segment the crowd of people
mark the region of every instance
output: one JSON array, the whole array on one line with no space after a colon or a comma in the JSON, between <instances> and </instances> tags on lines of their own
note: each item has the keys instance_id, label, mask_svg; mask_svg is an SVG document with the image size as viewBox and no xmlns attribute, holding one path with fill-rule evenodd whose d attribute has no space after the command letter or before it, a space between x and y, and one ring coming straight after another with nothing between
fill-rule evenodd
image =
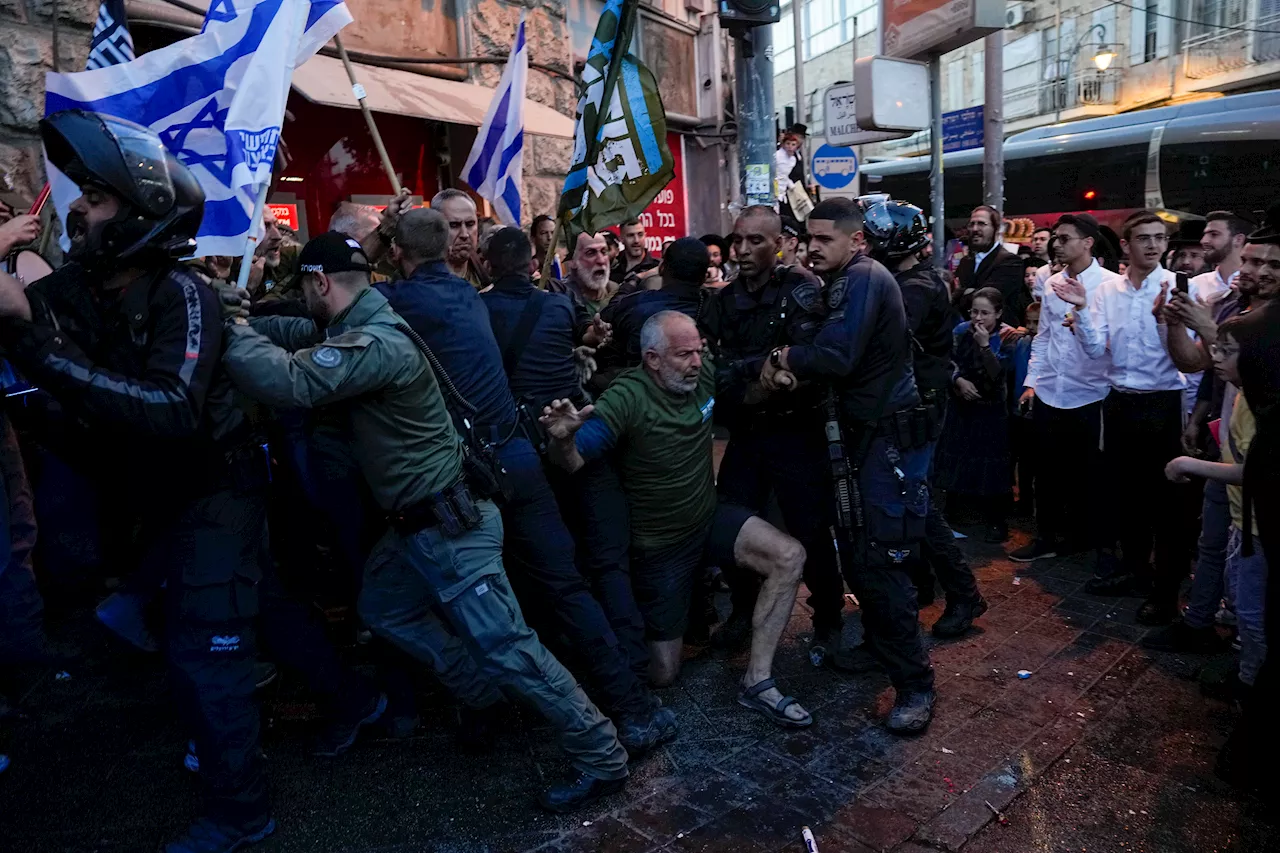
<instances>
[{"instance_id":1,"label":"crowd of people","mask_svg":"<svg viewBox=\"0 0 1280 853\"><path fill-rule=\"evenodd\" d=\"M574 772L537 795L542 807L563 813L625 787L631 763L678 736L679 719L661 700L693 646L746 653L736 700L783 729L811 726L815 715L773 675L773 660L803 581L813 616L812 664L854 674L884 670L896 691L886 729L904 737L927 729L937 697L918 612L942 588L947 607L929 629L939 639L962 637L988 608L944 512L973 509L993 542L1005 541L1013 491L1035 513L1037 538L1009 555L1024 562L1085 549L1098 553L1093 593L1147 596L1138 620L1163 627L1148 643L1185 652L1220 649L1221 601L1236 623L1242 650L1231 694L1245 702L1266 676L1266 560L1273 536L1277 358L1273 298L1280 290L1280 212L1256 228L1234 213L1211 213L1201 243L1213 268L1192 279L1161 266L1168 230L1152 212L1130 217L1116 246L1089 215L1071 215L1033 236L1026 258L1000 244L1000 213L979 206L969 220L966 255L952 277L933 266L928 224L919 208L894 199L821 200L803 223L766 205L742 209L730 234L678 238L651 255L641 222L573 236L562 259L554 219L538 216L528 231L484 221L468 193L446 188L420 208L403 192L382 211L347 203L303 246L269 213L242 291L238 258L189 259L205 199L190 173L144 128L71 110L41 122L49 160L83 190L66 220L67 263L31 284L0 272L0 342L18 388L3 418L10 556L0 573L0 665L47 659L42 613L33 555L40 491L90 495L84 504L111 515L94 617L122 641L167 656L172 694L191 739L185 761L202 779L205 809L168 853L232 851L272 833L255 691L279 667L311 691L325 720L312 752L336 759L370 726L403 738L419 724L409 673L429 670L457 703L463 747L497 737L510 702L528 704L550 723ZM316 611L318 562L326 560L377 667L374 678L355 670ZM40 220L16 215L0 226L0 255L37 239ZM1191 566L1198 494L1203 485L1202 531L1190 607L1179 613L1178 590ZM845 588L858 600L864 640L845 641ZM1240 766L1265 725L1256 712L1233 753ZM722 618L714 598L723 587L732 607ZM728 431L718 470L713 446Z\"/></svg>"}]
</instances>

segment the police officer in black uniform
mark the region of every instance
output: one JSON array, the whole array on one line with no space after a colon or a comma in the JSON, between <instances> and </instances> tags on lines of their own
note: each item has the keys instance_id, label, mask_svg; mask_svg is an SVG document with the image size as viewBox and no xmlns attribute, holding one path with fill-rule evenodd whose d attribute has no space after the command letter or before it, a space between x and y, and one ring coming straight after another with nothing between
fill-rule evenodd
<instances>
[{"instance_id":1,"label":"police officer in black uniform","mask_svg":"<svg viewBox=\"0 0 1280 853\"><path fill-rule=\"evenodd\" d=\"M934 438L915 386L909 332L901 292L892 275L866 253L861 212L855 202L835 198L817 204L809 218L811 265L827 282L826 301L830 314L812 343L775 348L761 370L761 385L771 393L798 388L802 381L816 381L831 384L839 401L829 425L833 461L844 459L851 473L845 480L842 466L832 467L848 498L837 503L836 514L846 580L862 605L868 646L889 674L898 694L886 725L893 734L921 733L930 721L935 698L932 671L920 637L915 589L905 567L923 537L928 501L927 478Z\"/></svg>"},{"instance_id":2,"label":"police officer in black uniform","mask_svg":"<svg viewBox=\"0 0 1280 853\"><path fill-rule=\"evenodd\" d=\"M593 460L571 475L545 460L546 438L537 416L555 400L568 399L579 409L591 403L581 385L574 355L575 346L599 344L608 328L587 318L584 310L564 294L538 290L528 272L533 248L522 230L510 226L493 233L484 252L494 283L482 296L511 390L519 408L521 429L543 455L545 475L554 492L563 520L575 540L575 561L601 605L633 672L641 679L648 679L649 655L644 623L632 590L629 568L630 530L626 498L612 463L606 459Z\"/></svg>"},{"instance_id":3,"label":"police officer in black uniform","mask_svg":"<svg viewBox=\"0 0 1280 853\"><path fill-rule=\"evenodd\" d=\"M165 578L165 639L172 691L197 748L205 791L204 813L181 838L166 846L167 853L222 853L262 839L273 831L259 744L259 717L253 694L258 580L265 533L265 459L239 409L233 404L231 386L221 366L222 325L218 295L176 260L192 252L205 198L193 175L144 127L104 115L74 110L52 113L40 123L48 160L82 187L67 218L71 263L24 291L20 283L0 272L0 337L14 363L43 393L35 433L85 468L104 491L141 515L140 571Z\"/></svg>"},{"instance_id":4,"label":"police officer in black uniform","mask_svg":"<svg viewBox=\"0 0 1280 853\"><path fill-rule=\"evenodd\" d=\"M729 428L730 438L716 479L721 498L764 514L770 494L775 495L788 531L803 544L806 552L805 579L814 613L815 641L811 656L819 664L838 645L842 624L843 586L829 532L832 518L823 408L827 385L813 382L791 393L775 393L760 400L756 383L769 352L780 345L811 343L821 327L825 313L820 281L803 267L779 265L778 254L782 246L782 218L769 206L755 206L745 209L735 223L732 240L739 266L738 277L709 298L699 321L717 365L717 422ZM713 639L718 646L737 649L748 641L758 585L755 577L729 576L733 611Z\"/></svg>"},{"instance_id":5,"label":"police officer in black uniform","mask_svg":"<svg viewBox=\"0 0 1280 853\"><path fill-rule=\"evenodd\" d=\"M917 388L925 405L933 408L939 424L944 418L952 376L952 332L961 319L951 303L948 287L937 268L920 262L918 255L929 242L929 223L920 208L900 201L878 200L864 207L866 238L872 257L892 271L900 287L914 346L914 371ZM931 496L917 586L929 585L927 598L932 599L933 583L932 569L946 594L946 610L931 629L936 638L958 638L972 627L973 620L987 610L987 603L980 593L972 570L957 546L936 495Z\"/></svg>"}]
</instances>

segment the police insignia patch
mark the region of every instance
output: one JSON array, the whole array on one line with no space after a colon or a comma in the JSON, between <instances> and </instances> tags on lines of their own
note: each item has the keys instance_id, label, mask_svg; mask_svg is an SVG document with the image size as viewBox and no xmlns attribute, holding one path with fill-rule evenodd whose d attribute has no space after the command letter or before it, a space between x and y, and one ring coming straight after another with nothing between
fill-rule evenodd
<instances>
[{"instance_id":1,"label":"police insignia patch","mask_svg":"<svg viewBox=\"0 0 1280 853\"><path fill-rule=\"evenodd\" d=\"M827 294L827 303L830 308L835 308L839 306L843 300L846 288L846 279L842 277L829 286Z\"/></svg>"},{"instance_id":2,"label":"police insignia patch","mask_svg":"<svg viewBox=\"0 0 1280 853\"><path fill-rule=\"evenodd\" d=\"M817 285L811 282L806 282L796 287L793 292L794 297L799 305L805 310L811 313L818 313L821 309L821 294Z\"/></svg>"},{"instance_id":3,"label":"police insignia patch","mask_svg":"<svg viewBox=\"0 0 1280 853\"><path fill-rule=\"evenodd\" d=\"M326 368L333 368L339 366L342 361L342 354L338 349L325 346L313 350L311 357L314 363L318 366Z\"/></svg>"}]
</instances>

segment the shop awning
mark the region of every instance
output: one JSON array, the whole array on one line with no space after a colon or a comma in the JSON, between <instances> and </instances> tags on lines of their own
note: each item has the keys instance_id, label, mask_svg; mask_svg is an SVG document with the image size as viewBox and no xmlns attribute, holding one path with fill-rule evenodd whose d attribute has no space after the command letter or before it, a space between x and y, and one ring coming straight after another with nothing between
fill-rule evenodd
<instances>
[{"instance_id":1,"label":"shop awning","mask_svg":"<svg viewBox=\"0 0 1280 853\"><path fill-rule=\"evenodd\" d=\"M357 78L366 91L366 102L373 111L475 126L481 125L495 90L486 87L422 75L395 69L354 63ZM294 71L292 87L310 101L331 106L357 109L358 105L343 65L339 59L316 55ZM525 130L530 134L566 138L573 138L575 121L542 104L525 99Z\"/></svg>"}]
</instances>

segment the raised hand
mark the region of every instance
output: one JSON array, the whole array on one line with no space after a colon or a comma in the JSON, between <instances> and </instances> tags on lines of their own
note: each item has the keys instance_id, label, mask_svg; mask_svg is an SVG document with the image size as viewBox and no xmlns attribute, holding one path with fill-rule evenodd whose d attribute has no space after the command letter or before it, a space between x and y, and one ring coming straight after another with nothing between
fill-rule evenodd
<instances>
[{"instance_id":1,"label":"raised hand","mask_svg":"<svg viewBox=\"0 0 1280 853\"><path fill-rule=\"evenodd\" d=\"M594 405L588 405L579 411L569 399L557 399L543 409L543 413L539 420L552 438L559 440L568 440L576 433L591 415L594 410Z\"/></svg>"},{"instance_id":2,"label":"raised hand","mask_svg":"<svg viewBox=\"0 0 1280 853\"><path fill-rule=\"evenodd\" d=\"M601 347L607 344L611 339L612 325L604 321L598 312L592 319L591 325L583 334L583 342L591 347Z\"/></svg>"},{"instance_id":3,"label":"raised hand","mask_svg":"<svg viewBox=\"0 0 1280 853\"><path fill-rule=\"evenodd\" d=\"M975 341L980 348L985 348L990 344L991 332L979 323L974 323L971 327L970 331Z\"/></svg>"},{"instance_id":4,"label":"raised hand","mask_svg":"<svg viewBox=\"0 0 1280 853\"><path fill-rule=\"evenodd\" d=\"M1168 281L1162 284L1160 293L1156 298L1153 304L1152 313L1160 325L1166 325L1168 321L1166 308L1169 302L1169 288Z\"/></svg>"},{"instance_id":5,"label":"raised hand","mask_svg":"<svg viewBox=\"0 0 1280 853\"><path fill-rule=\"evenodd\" d=\"M0 226L0 255L8 254L13 248L34 242L40 235L42 229L40 217L24 214L17 216Z\"/></svg>"},{"instance_id":6,"label":"raised hand","mask_svg":"<svg viewBox=\"0 0 1280 853\"><path fill-rule=\"evenodd\" d=\"M1054 280L1052 286L1053 291L1059 298L1078 309L1084 309L1087 304L1087 290L1081 281L1064 275L1062 280Z\"/></svg>"}]
</instances>

